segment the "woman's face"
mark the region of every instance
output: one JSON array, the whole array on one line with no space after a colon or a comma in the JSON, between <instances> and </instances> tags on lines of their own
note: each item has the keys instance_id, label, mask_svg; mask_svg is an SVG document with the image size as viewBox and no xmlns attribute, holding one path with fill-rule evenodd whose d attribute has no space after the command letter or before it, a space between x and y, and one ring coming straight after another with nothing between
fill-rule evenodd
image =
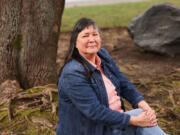
<instances>
[{"instance_id":1,"label":"woman's face","mask_svg":"<svg viewBox=\"0 0 180 135\"><path fill-rule=\"evenodd\" d=\"M96 54L99 50L101 46L101 40L99 32L97 28L96 28L92 25L91 25L87 27L82 30L78 35L76 43L76 47L81 55L85 57L91 55Z\"/></svg>"}]
</instances>

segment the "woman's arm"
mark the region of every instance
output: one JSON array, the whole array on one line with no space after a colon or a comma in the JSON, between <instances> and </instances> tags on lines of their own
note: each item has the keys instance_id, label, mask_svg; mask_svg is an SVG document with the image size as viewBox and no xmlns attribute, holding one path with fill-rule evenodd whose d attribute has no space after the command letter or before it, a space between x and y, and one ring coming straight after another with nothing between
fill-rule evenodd
<instances>
[{"instance_id":1,"label":"woman's arm","mask_svg":"<svg viewBox=\"0 0 180 135\"><path fill-rule=\"evenodd\" d=\"M121 96L123 97L131 103L133 108L137 108L137 105L139 102L144 100L144 97L142 97L138 90L136 88L121 71L117 72L119 73L120 87Z\"/></svg>"}]
</instances>

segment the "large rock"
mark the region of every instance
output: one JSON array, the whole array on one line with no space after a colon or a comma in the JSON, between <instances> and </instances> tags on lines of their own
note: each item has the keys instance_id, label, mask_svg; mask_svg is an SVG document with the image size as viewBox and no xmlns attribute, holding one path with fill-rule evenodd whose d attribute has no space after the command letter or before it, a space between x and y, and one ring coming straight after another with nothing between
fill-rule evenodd
<instances>
[{"instance_id":1,"label":"large rock","mask_svg":"<svg viewBox=\"0 0 180 135\"><path fill-rule=\"evenodd\" d=\"M169 54L167 55L173 56L176 54L180 53L180 8L176 6L169 3L164 2L152 6L146 11L140 15L134 18L128 26L128 30L134 41L137 46L146 51L153 51L155 52Z\"/></svg>"}]
</instances>

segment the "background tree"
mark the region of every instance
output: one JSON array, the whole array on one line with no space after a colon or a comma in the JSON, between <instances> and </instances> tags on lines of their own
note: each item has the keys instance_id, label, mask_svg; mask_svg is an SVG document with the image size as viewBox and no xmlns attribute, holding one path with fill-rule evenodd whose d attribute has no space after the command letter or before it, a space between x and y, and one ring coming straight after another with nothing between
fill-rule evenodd
<instances>
[{"instance_id":1,"label":"background tree","mask_svg":"<svg viewBox=\"0 0 180 135\"><path fill-rule=\"evenodd\" d=\"M0 0L0 83L1 83L8 79L18 80L22 88L29 88L37 85L41 85L49 83L55 83L57 79L56 66L56 59L57 45L60 27L61 19L64 7L65 0Z\"/></svg>"}]
</instances>

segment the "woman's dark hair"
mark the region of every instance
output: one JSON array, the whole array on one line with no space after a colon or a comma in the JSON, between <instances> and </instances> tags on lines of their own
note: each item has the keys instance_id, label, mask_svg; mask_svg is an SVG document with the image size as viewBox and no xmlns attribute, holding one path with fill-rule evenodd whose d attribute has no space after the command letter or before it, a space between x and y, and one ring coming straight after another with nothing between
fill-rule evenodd
<instances>
[{"instance_id":1,"label":"woman's dark hair","mask_svg":"<svg viewBox=\"0 0 180 135\"><path fill-rule=\"evenodd\" d=\"M91 73L89 69L86 64L85 64L80 56L80 55L77 48L76 47L76 43L78 35L83 29L91 25L92 25L96 28L98 29L97 25L96 24L92 19L86 18L80 18L82 19L78 20L73 29L70 41L70 45L66 55L65 58L64 63L59 72L59 77L61 74L62 70L67 63L73 59L74 59L80 62L85 68L87 72L87 80L90 77Z\"/></svg>"}]
</instances>

